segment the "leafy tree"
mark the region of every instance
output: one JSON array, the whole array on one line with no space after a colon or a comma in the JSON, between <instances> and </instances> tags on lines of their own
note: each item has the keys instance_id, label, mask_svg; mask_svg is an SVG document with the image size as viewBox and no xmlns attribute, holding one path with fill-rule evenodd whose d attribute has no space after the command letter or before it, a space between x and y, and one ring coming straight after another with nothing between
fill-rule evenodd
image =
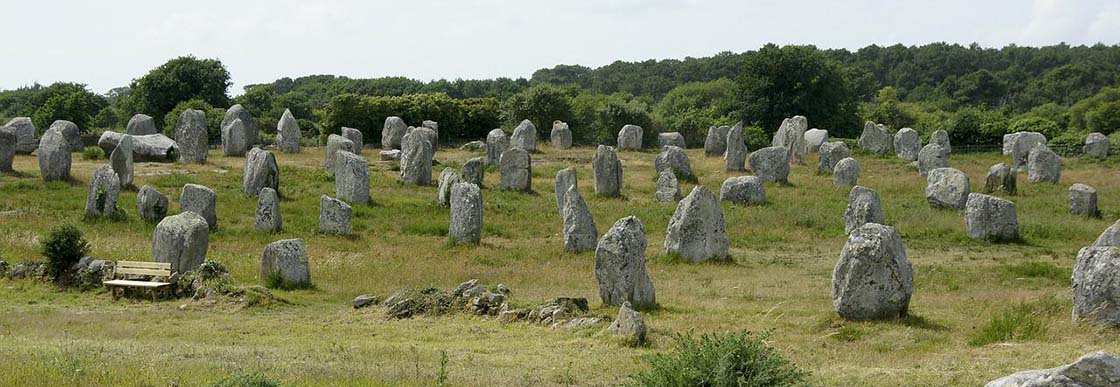
<instances>
[{"instance_id":1,"label":"leafy tree","mask_svg":"<svg viewBox=\"0 0 1120 387\"><path fill-rule=\"evenodd\" d=\"M1032 131L1041 133L1049 139L1055 138L1061 135L1064 130L1058 124L1051 120L1046 118L1031 116L1026 116L1013 121L1008 130L1008 134L1021 131Z\"/></svg>"},{"instance_id":2,"label":"leafy tree","mask_svg":"<svg viewBox=\"0 0 1120 387\"><path fill-rule=\"evenodd\" d=\"M732 80L724 78L716 81L687 83L673 89L663 97L654 110L654 115L659 125L669 131L676 131L682 133L689 145L698 145L703 143L708 127L731 124L735 118L734 105L735 84Z\"/></svg>"},{"instance_id":3,"label":"leafy tree","mask_svg":"<svg viewBox=\"0 0 1120 387\"><path fill-rule=\"evenodd\" d=\"M1120 130L1120 101L1110 101L1102 104L1087 114L1087 127L1089 131L1098 132L1106 135Z\"/></svg>"},{"instance_id":4,"label":"leafy tree","mask_svg":"<svg viewBox=\"0 0 1120 387\"><path fill-rule=\"evenodd\" d=\"M540 84L516 94L501 103L501 116L504 123L511 126L516 125L524 119L528 119L537 127L538 135L550 132L554 119L567 122L571 120L572 116L569 100L569 93L563 89L552 85Z\"/></svg>"},{"instance_id":5,"label":"leafy tree","mask_svg":"<svg viewBox=\"0 0 1120 387\"><path fill-rule=\"evenodd\" d=\"M229 100L227 90L231 83L229 72L218 59L198 59L192 56L185 56L173 59L154 69L131 83L131 94L137 110L158 118L166 118L168 113L182 102L197 99L211 106L229 107ZM169 124L164 120L163 125Z\"/></svg>"},{"instance_id":6,"label":"leafy tree","mask_svg":"<svg viewBox=\"0 0 1120 387\"><path fill-rule=\"evenodd\" d=\"M193 100L184 101L176 105L171 111L167 113L163 119L165 123L163 132L167 137L175 138L175 132L179 117L184 110L193 109L203 111L205 114L207 123L208 143L213 144L221 143L221 136L220 125L225 113L225 108L216 108L200 99L191 99Z\"/></svg>"},{"instance_id":7,"label":"leafy tree","mask_svg":"<svg viewBox=\"0 0 1120 387\"><path fill-rule=\"evenodd\" d=\"M89 132L92 118L106 104L97 96L85 91L75 91L62 94L58 94L46 100L35 112L32 119L36 127L45 130L54 120L67 120L76 124L82 132Z\"/></svg>"},{"instance_id":8,"label":"leafy tree","mask_svg":"<svg viewBox=\"0 0 1120 387\"><path fill-rule=\"evenodd\" d=\"M988 145L998 144L1002 139L1003 135L1009 133L1009 121L1005 114L997 110L992 110L981 107L967 107L959 110L951 117L948 127L951 142L955 144Z\"/></svg>"}]
</instances>

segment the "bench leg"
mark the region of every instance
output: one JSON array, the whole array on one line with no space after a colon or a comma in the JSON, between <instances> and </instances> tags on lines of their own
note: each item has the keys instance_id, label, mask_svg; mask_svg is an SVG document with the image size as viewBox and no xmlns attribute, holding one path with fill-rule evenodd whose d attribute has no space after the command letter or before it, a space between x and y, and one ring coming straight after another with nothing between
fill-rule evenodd
<instances>
[{"instance_id":1,"label":"bench leg","mask_svg":"<svg viewBox=\"0 0 1120 387\"><path fill-rule=\"evenodd\" d=\"M118 287L114 286L112 286L108 289L110 289L111 296L114 301L117 301L119 298L118 291Z\"/></svg>"}]
</instances>

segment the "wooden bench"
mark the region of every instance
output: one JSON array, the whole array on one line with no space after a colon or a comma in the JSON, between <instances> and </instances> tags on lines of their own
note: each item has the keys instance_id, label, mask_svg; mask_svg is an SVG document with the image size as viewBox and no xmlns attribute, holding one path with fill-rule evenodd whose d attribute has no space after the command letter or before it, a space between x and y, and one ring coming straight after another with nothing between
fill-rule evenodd
<instances>
[{"instance_id":1,"label":"wooden bench","mask_svg":"<svg viewBox=\"0 0 1120 387\"><path fill-rule=\"evenodd\" d=\"M117 261L114 270L113 280L102 282L110 290L114 300L118 299L124 292L126 288L138 288L147 289L151 292L152 300L156 300L157 292L166 292L172 289L177 276L171 272L171 263L127 261ZM125 279L126 276L152 276L154 281L145 281Z\"/></svg>"}]
</instances>

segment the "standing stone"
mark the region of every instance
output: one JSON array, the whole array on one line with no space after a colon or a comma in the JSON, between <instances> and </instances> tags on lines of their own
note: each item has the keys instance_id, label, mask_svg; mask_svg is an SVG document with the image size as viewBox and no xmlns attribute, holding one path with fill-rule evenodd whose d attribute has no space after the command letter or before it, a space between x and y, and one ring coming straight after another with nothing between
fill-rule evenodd
<instances>
[{"instance_id":1,"label":"standing stone","mask_svg":"<svg viewBox=\"0 0 1120 387\"><path fill-rule=\"evenodd\" d=\"M884 155L890 153L893 147L893 138L885 126L867 120L863 131L857 142L859 147L873 153Z\"/></svg>"},{"instance_id":2,"label":"standing stone","mask_svg":"<svg viewBox=\"0 0 1120 387\"><path fill-rule=\"evenodd\" d=\"M505 152L510 146L510 142L504 131L501 129L494 129L488 133L486 145L488 166L489 165L495 166L499 164L501 154Z\"/></svg>"},{"instance_id":3,"label":"standing stone","mask_svg":"<svg viewBox=\"0 0 1120 387\"><path fill-rule=\"evenodd\" d=\"M814 128L805 132L804 137L808 153L817 153L823 144L827 142L829 138L829 134L827 130Z\"/></svg>"},{"instance_id":4,"label":"standing stone","mask_svg":"<svg viewBox=\"0 0 1120 387\"><path fill-rule=\"evenodd\" d=\"M1006 155L1011 155L1013 160L1012 168L1021 169L1027 167L1029 155L1034 147L1047 144L1047 140L1044 134L1036 132L1017 132L1009 134L1003 136L1003 153Z\"/></svg>"},{"instance_id":5,"label":"standing stone","mask_svg":"<svg viewBox=\"0 0 1120 387\"><path fill-rule=\"evenodd\" d=\"M403 137L407 131L408 126L405 123L400 117L394 116L390 116L385 119L382 132L381 133L381 143L382 149L386 150L401 149L401 144Z\"/></svg>"},{"instance_id":6,"label":"standing stone","mask_svg":"<svg viewBox=\"0 0 1120 387\"><path fill-rule=\"evenodd\" d=\"M466 161L463 165L460 172L463 181L477 185L481 188L483 185L485 170L485 162L483 157L475 157Z\"/></svg>"},{"instance_id":7,"label":"standing stone","mask_svg":"<svg viewBox=\"0 0 1120 387\"><path fill-rule=\"evenodd\" d=\"M1087 135L1084 142L1083 153L1087 156L1093 158L1104 159L1108 157L1110 148L1110 142L1109 138L1101 133L1094 132Z\"/></svg>"},{"instance_id":8,"label":"standing stone","mask_svg":"<svg viewBox=\"0 0 1120 387\"><path fill-rule=\"evenodd\" d=\"M340 200L332 198L324 194L320 198L319 232L326 234L349 235L351 232L352 209L350 205Z\"/></svg>"},{"instance_id":9,"label":"standing stone","mask_svg":"<svg viewBox=\"0 0 1120 387\"><path fill-rule=\"evenodd\" d=\"M264 250L260 266L260 280L267 283L272 276L277 276L285 286L298 287L305 287L311 283L309 261L304 241L300 239L286 239L267 244Z\"/></svg>"},{"instance_id":10,"label":"standing stone","mask_svg":"<svg viewBox=\"0 0 1120 387\"><path fill-rule=\"evenodd\" d=\"M858 161L850 157L846 157L837 162L833 170L833 180L834 186L855 186L858 182L860 173L860 169Z\"/></svg>"},{"instance_id":11,"label":"standing stone","mask_svg":"<svg viewBox=\"0 0 1120 387\"><path fill-rule=\"evenodd\" d=\"M480 243L483 224L483 205L480 188L475 184L463 182L457 182L452 185L450 199L450 214L449 237L457 243L463 243L476 244Z\"/></svg>"},{"instance_id":12,"label":"standing stone","mask_svg":"<svg viewBox=\"0 0 1120 387\"><path fill-rule=\"evenodd\" d=\"M729 245L723 213L716 196L703 186L695 186L689 195L680 201L672 218L670 219L664 244L666 253L675 253L693 262L725 258L728 253Z\"/></svg>"},{"instance_id":13,"label":"standing stone","mask_svg":"<svg viewBox=\"0 0 1120 387\"><path fill-rule=\"evenodd\" d=\"M431 171L433 155L433 149L425 130L413 130L405 135L401 142L400 176L399 181L403 183L417 185L429 185L431 182Z\"/></svg>"},{"instance_id":14,"label":"standing stone","mask_svg":"<svg viewBox=\"0 0 1120 387\"><path fill-rule=\"evenodd\" d=\"M561 212L563 223L564 246L566 251L578 253L595 249L598 234L594 220L586 203L574 184L567 189L564 195L564 201Z\"/></svg>"},{"instance_id":15,"label":"standing stone","mask_svg":"<svg viewBox=\"0 0 1120 387\"><path fill-rule=\"evenodd\" d=\"M39 143L35 136L37 132L32 120L28 117L16 117L8 121L5 125L14 129L17 139L16 153L23 154L30 154L38 147Z\"/></svg>"},{"instance_id":16,"label":"standing stone","mask_svg":"<svg viewBox=\"0 0 1120 387\"><path fill-rule=\"evenodd\" d=\"M839 161L850 156L850 151L846 144L837 140L836 142L829 142L821 144L819 148L819 153L818 174L830 175Z\"/></svg>"},{"instance_id":17,"label":"standing stone","mask_svg":"<svg viewBox=\"0 0 1120 387\"><path fill-rule=\"evenodd\" d=\"M531 180L532 176L531 169L531 159L528 151L516 146L514 146L502 154L500 160L500 182L499 186L501 190L522 191L531 191Z\"/></svg>"},{"instance_id":18,"label":"standing stone","mask_svg":"<svg viewBox=\"0 0 1120 387\"><path fill-rule=\"evenodd\" d=\"M118 145L109 156L110 164L112 168L118 176L118 180L121 187L131 186L133 182L134 169L133 162L133 155L134 143L132 135L124 135Z\"/></svg>"},{"instance_id":19,"label":"standing stone","mask_svg":"<svg viewBox=\"0 0 1120 387\"><path fill-rule=\"evenodd\" d=\"M203 217L211 230L217 229L216 202L216 195L214 191L207 187L195 184L185 184L183 188L179 199L181 210L186 211L194 212Z\"/></svg>"},{"instance_id":20,"label":"standing stone","mask_svg":"<svg viewBox=\"0 0 1120 387\"><path fill-rule=\"evenodd\" d=\"M249 111L240 104L235 104L226 110L220 125L223 129L231 124L236 120L241 120L244 131L246 143L246 150L251 149L258 142L259 134L259 128L256 120Z\"/></svg>"},{"instance_id":21,"label":"standing stone","mask_svg":"<svg viewBox=\"0 0 1120 387\"><path fill-rule=\"evenodd\" d=\"M985 239L997 241L1008 241L1018 239L1019 235L1019 230L1014 202L980 193L970 193L968 197L965 213L966 225L968 236L973 239Z\"/></svg>"},{"instance_id":22,"label":"standing stone","mask_svg":"<svg viewBox=\"0 0 1120 387\"><path fill-rule=\"evenodd\" d=\"M992 193L1001 190L1008 194L1012 195L1016 194L1016 175L1009 165L1002 163L998 163L989 168L986 176L985 189L985 193Z\"/></svg>"},{"instance_id":23,"label":"standing stone","mask_svg":"<svg viewBox=\"0 0 1120 387\"><path fill-rule=\"evenodd\" d=\"M438 134L433 129L425 127L409 127L402 141L402 153L406 140L411 136L427 142L431 145L431 153L433 160L436 149L436 143L438 140Z\"/></svg>"},{"instance_id":24,"label":"standing stone","mask_svg":"<svg viewBox=\"0 0 1120 387\"><path fill-rule=\"evenodd\" d=\"M594 183L594 190L597 196L616 197L621 195L622 181L622 166L613 147L603 145L599 145L595 155L592 160Z\"/></svg>"},{"instance_id":25,"label":"standing stone","mask_svg":"<svg viewBox=\"0 0 1120 387\"><path fill-rule=\"evenodd\" d=\"M930 171L927 176L927 186L925 190L925 195L930 206L935 209L964 209L966 205L970 191L969 179L967 175L959 170L951 168L937 168Z\"/></svg>"},{"instance_id":26,"label":"standing stone","mask_svg":"<svg viewBox=\"0 0 1120 387\"><path fill-rule=\"evenodd\" d=\"M1069 194L1070 212L1073 215L1092 217L1099 217L1100 213L1097 206L1097 192L1093 187L1080 183L1076 183L1068 189Z\"/></svg>"},{"instance_id":27,"label":"standing stone","mask_svg":"<svg viewBox=\"0 0 1120 387\"><path fill-rule=\"evenodd\" d=\"M689 159L683 148L672 145L665 145L655 159L654 163L655 171L659 176L662 171L670 171L681 177L686 177L693 176Z\"/></svg>"},{"instance_id":28,"label":"standing stone","mask_svg":"<svg viewBox=\"0 0 1120 387\"><path fill-rule=\"evenodd\" d=\"M939 145L931 142L922 148L917 157L918 170L921 176L927 176L930 171L937 168L945 168L949 167L949 161L948 154L950 153Z\"/></svg>"},{"instance_id":29,"label":"standing stone","mask_svg":"<svg viewBox=\"0 0 1120 387\"><path fill-rule=\"evenodd\" d=\"M433 138L429 139L432 145L433 154L439 147L439 127L438 122L431 120L423 120L421 126L422 127L427 128L432 131Z\"/></svg>"},{"instance_id":30,"label":"standing stone","mask_svg":"<svg viewBox=\"0 0 1120 387\"><path fill-rule=\"evenodd\" d=\"M85 213L86 217L108 217L114 214L120 190L120 185L119 178L110 165L102 165L96 169L91 179L87 195L85 206Z\"/></svg>"},{"instance_id":31,"label":"standing stone","mask_svg":"<svg viewBox=\"0 0 1120 387\"><path fill-rule=\"evenodd\" d=\"M642 146L643 128L637 125L627 124L622 127L618 134L617 145L619 151L640 150Z\"/></svg>"},{"instance_id":32,"label":"standing stone","mask_svg":"<svg viewBox=\"0 0 1120 387\"><path fill-rule=\"evenodd\" d=\"M16 135L15 128L8 126L0 126L0 172L13 172L13 167L14 157L16 153L16 149L18 144L18 136Z\"/></svg>"},{"instance_id":33,"label":"standing stone","mask_svg":"<svg viewBox=\"0 0 1120 387\"><path fill-rule=\"evenodd\" d=\"M149 222L157 222L163 219L166 215L169 208L169 201L167 197L154 188L148 185L144 185L138 192L136 201L138 215L143 220Z\"/></svg>"},{"instance_id":34,"label":"standing stone","mask_svg":"<svg viewBox=\"0 0 1120 387\"><path fill-rule=\"evenodd\" d=\"M663 147L669 145L675 146L684 149L686 148L686 144L684 136L678 132L667 132L663 133L659 133L658 136L659 146Z\"/></svg>"},{"instance_id":35,"label":"standing stone","mask_svg":"<svg viewBox=\"0 0 1120 387\"><path fill-rule=\"evenodd\" d=\"M657 190L655 193L655 200L662 202L674 202L681 199L682 195L679 181L674 173L668 170L660 172L657 183Z\"/></svg>"},{"instance_id":36,"label":"standing stone","mask_svg":"<svg viewBox=\"0 0 1120 387\"><path fill-rule=\"evenodd\" d=\"M1048 386L1057 387L1082 387L1115 386L1120 385L1120 358L1113 354L1100 351L1084 355L1075 362L1071 364L1049 369L1022 371L990 382L984 387L1044 387Z\"/></svg>"},{"instance_id":37,"label":"standing stone","mask_svg":"<svg viewBox=\"0 0 1120 387\"><path fill-rule=\"evenodd\" d=\"M346 127L342 127L341 132L342 136L350 140L354 145L354 149L353 153L358 155L362 155L364 146L363 133L358 129Z\"/></svg>"},{"instance_id":38,"label":"standing stone","mask_svg":"<svg viewBox=\"0 0 1120 387\"><path fill-rule=\"evenodd\" d=\"M569 149L572 145L572 133L567 123L558 120L553 122L553 127L550 136L551 146L556 149Z\"/></svg>"},{"instance_id":39,"label":"standing stone","mask_svg":"<svg viewBox=\"0 0 1120 387\"><path fill-rule=\"evenodd\" d=\"M555 194L557 202L557 208L562 218L563 215L563 208L568 190L573 186L578 186L578 182L576 168L570 167L558 171L555 178Z\"/></svg>"},{"instance_id":40,"label":"standing stone","mask_svg":"<svg viewBox=\"0 0 1120 387\"><path fill-rule=\"evenodd\" d=\"M71 121L61 120L56 120L51 124L50 128L58 128L64 136L68 149L72 152L81 152L84 148L81 139L81 133L79 127Z\"/></svg>"},{"instance_id":41,"label":"standing stone","mask_svg":"<svg viewBox=\"0 0 1120 387\"><path fill-rule=\"evenodd\" d=\"M904 245L898 233L893 227L872 223L868 223L852 231L841 253L833 274L833 289L832 294L834 307L841 317L850 320L870 320L898 318L907 316L909 302L913 291L913 273L911 264L907 257Z\"/></svg>"},{"instance_id":42,"label":"standing stone","mask_svg":"<svg viewBox=\"0 0 1120 387\"><path fill-rule=\"evenodd\" d=\"M807 151L807 146L805 142L805 133L808 128L806 118L802 116L796 116L784 119L772 140L772 146L786 148L788 162L799 164L804 164L804 158Z\"/></svg>"},{"instance_id":43,"label":"standing stone","mask_svg":"<svg viewBox=\"0 0 1120 387\"><path fill-rule=\"evenodd\" d=\"M727 132L724 157L727 171L744 171L746 168L747 149L742 132L742 124L740 121Z\"/></svg>"},{"instance_id":44,"label":"standing stone","mask_svg":"<svg viewBox=\"0 0 1120 387\"><path fill-rule=\"evenodd\" d=\"M340 135L329 134L325 148L325 157L324 166L328 176L335 176L335 166L337 162L336 158L340 151L345 151L357 154L357 148L355 143L347 138Z\"/></svg>"},{"instance_id":45,"label":"standing stone","mask_svg":"<svg viewBox=\"0 0 1120 387\"><path fill-rule=\"evenodd\" d=\"M922 148L921 139L917 131L910 128L902 128L895 134L893 146L895 150L897 157L904 160L913 161L917 160L919 152Z\"/></svg>"},{"instance_id":46,"label":"standing stone","mask_svg":"<svg viewBox=\"0 0 1120 387\"><path fill-rule=\"evenodd\" d=\"M153 118L144 114L135 114L130 119L126 127L126 133L130 135L147 135L160 133L157 129Z\"/></svg>"},{"instance_id":47,"label":"standing stone","mask_svg":"<svg viewBox=\"0 0 1120 387\"><path fill-rule=\"evenodd\" d=\"M730 126L724 126L714 127L715 126L709 128L705 141L704 147L706 156L722 156L725 154L727 146L727 135L731 128Z\"/></svg>"},{"instance_id":48,"label":"standing stone","mask_svg":"<svg viewBox=\"0 0 1120 387\"><path fill-rule=\"evenodd\" d=\"M536 142L537 134L535 126L532 122L527 119L525 119L518 124L513 131L509 146L512 147L517 147L529 152L532 152L536 150Z\"/></svg>"},{"instance_id":49,"label":"standing stone","mask_svg":"<svg viewBox=\"0 0 1120 387\"><path fill-rule=\"evenodd\" d=\"M53 126L45 132L39 144L37 154L40 173L44 181L65 181L70 179L71 159L71 153L69 144L65 138L61 128Z\"/></svg>"},{"instance_id":50,"label":"standing stone","mask_svg":"<svg viewBox=\"0 0 1120 387\"><path fill-rule=\"evenodd\" d=\"M269 187L265 187L260 190L255 216L255 228L259 231L274 233L282 231L282 219L279 204L280 200L277 191Z\"/></svg>"},{"instance_id":51,"label":"standing stone","mask_svg":"<svg viewBox=\"0 0 1120 387\"><path fill-rule=\"evenodd\" d=\"M1120 247L1120 220L1119 220L1102 232L1091 246L1094 247L1101 247L1105 246Z\"/></svg>"},{"instance_id":52,"label":"standing stone","mask_svg":"<svg viewBox=\"0 0 1120 387\"><path fill-rule=\"evenodd\" d=\"M158 133L157 134L132 136L134 149L132 155L134 161L169 162L175 162L178 158L178 144L170 138L162 134ZM104 131L98 140L98 146L101 147L105 154L111 155L126 134L118 133L110 131Z\"/></svg>"},{"instance_id":53,"label":"standing stone","mask_svg":"<svg viewBox=\"0 0 1120 387\"><path fill-rule=\"evenodd\" d=\"M753 173L764 181L788 182L788 176L790 171L788 155L788 149L781 147L774 147L772 146L755 151L750 154L749 160L750 168Z\"/></svg>"},{"instance_id":54,"label":"standing stone","mask_svg":"<svg viewBox=\"0 0 1120 387\"><path fill-rule=\"evenodd\" d=\"M625 302L629 302L637 308L642 309L656 306L655 290L646 269L645 251L647 246L647 241L641 221L636 216L628 216L617 221L609 231L599 239L595 253L595 274L599 287L599 293L603 303L609 305L620 305Z\"/></svg>"},{"instance_id":55,"label":"standing stone","mask_svg":"<svg viewBox=\"0 0 1120 387\"><path fill-rule=\"evenodd\" d=\"M277 146L282 152L289 153L301 153L301 148L300 140L301 138L301 132L297 121L292 114L289 109L285 110L277 124L275 141Z\"/></svg>"},{"instance_id":56,"label":"standing stone","mask_svg":"<svg viewBox=\"0 0 1120 387\"><path fill-rule=\"evenodd\" d=\"M870 223L881 224L885 223L884 215L882 210L879 193L869 188L856 185L851 190L849 194L848 205L844 215L845 227L845 233L850 234L855 230L864 225Z\"/></svg>"},{"instance_id":57,"label":"standing stone","mask_svg":"<svg viewBox=\"0 0 1120 387\"><path fill-rule=\"evenodd\" d=\"M462 181L461 176L452 167L446 167L441 172L439 176L437 194L437 204L441 207L445 208L450 206L452 185Z\"/></svg>"},{"instance_id":58,"label":"standing stone","mask_svg":"<svg viewBox=\"0 0 1120 387\"><path fill-rule=\"evenodd\" d=\"M179 158L179 162L186 163L205 163L207 159L208 145L208 137L206 123L205 113L199 110L191 109L187 109L180 114L175 131L176 136L175 140L178 146Z\"/></svg>"},{"instance_id":59,"label":"standing stone","mask_svg":"<svg viewBox=\"0 0 1120 387\"><path fill-rule=\"evenodd\" d=\"M720 190L720 200L743 205L760 205L765 203L766 199L765 191L762 179L755 176L734 176L726 179L722 184Z\"/></svg>"},{"instance_id":60,"label":"standing stone","mask_svg":"<svg viewBox=\"0 0 1120 387\"><path fill-rule=\"evenodd\" d=\"M202 216L194 212L188 211L176 215L167 217L158 223L154 231L152 243L153 262L171 263L171 270L182 275L195 270L205 261L208 247L208 223Z\"/></svg>"},{"instance_id":61,"label":"standing stone","mask_svg":"<svg viewBox=\"0 0 1120 387\"><path fill-rule=\"evenodd\" d=\"M948 132L944 130L937 130L930 134L929 144L936 144L942 147L945 152L951 153L951 145L949 137Z\"/></svg>"},{"instance_id":62,"label":"standing stone","mask_svg":"<svg viewBox=\"0 0 1120 387\"><path fill-rule=\"evenodd\" d=\"M246 151L251 147L248 141L247 131L243 122L238 118L229 124L221 128L221 135L223 154L226 156L240 157L245 155Z\"/></svg>"},{"instance_id":63,"label":"standing stone","mask_svg":"<svg viewBox=\"0 0 1120 387\"><path fill-rule=\"evenodd\" d=\"M1036 145L1030 152L1028 159L1028 181L1033 182L1058 183L1061 175L1061 161L1059 156L1044 144Z\"/></svg>"},{"instance_id":64,"label":"standing stone","mask_svg":"<svg viewBox=\"0 0 1120 387\"><path fill-rule=\"evenodd\" d=\"M279 177L279 169L274 155L269 151L263 150L259 148L254 148L249 151L244 167L243 180L243 192L250 197L255 197L263 187L268 187L278 191Z\"/></svg>"},{"instance_id":65,"label":"standing stone","mask_svg":"<svg viewBox=\"0 0 1120 387\"><path fill-rule=\"evenodd\" d=\"M336 163L335 169L336 173L335 180L336 191L335 193L338 198L355 204L365 204L370 202L370 183L369 162L362 157L348 151L342 150L337 153L335 157Z\"/></svg>"},{"instance_id":66,"label":"standing stone","mask_svg":"<svg viewBox=\"0 0 1120 387\"><path fill-rule=\"evenodd\" d=\"M1120 248L1113 246L1096 247L1090 246L1081 249L1076 258L1072 276L1073 304L1072 318L1074 322L1082 322L1109 327L1120 327Z\"/></svg>"},{"instance_id":67,"label":"standing stone","mask_svg":"<svg viewBox=\"0 0 1120 387\"><path fill-rule=\"evenodd\" d=\"M629 302L624 302L621 306L617 317L607 329L607 332L612 335L622 337L626 342L637 345L646 342L647 328L640 312L633 310Z\"/></svg>"}]
</instances>

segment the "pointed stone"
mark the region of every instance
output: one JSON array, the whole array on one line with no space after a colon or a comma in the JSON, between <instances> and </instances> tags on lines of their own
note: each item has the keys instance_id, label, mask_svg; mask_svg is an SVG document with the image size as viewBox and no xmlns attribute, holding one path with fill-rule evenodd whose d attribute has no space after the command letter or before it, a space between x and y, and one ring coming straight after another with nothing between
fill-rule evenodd
<instances>
[{"instance_id":1,"label":"pointed stone","mask_svg":"<svg viewBox=\"0 0 1120 387\"><path fill-rule=\"evenodd\" d=\"M637 217L629 216L619 220L598 242L596 249L595 275L598 283L600 296L603 303L609 305L621 305L625 302L629 302L637 308L641 309L652 308L656 306L655 290L646 269L645 250L647 246L647 241L642 223Z\"/></svg>"},{"instance_id":2,"label":"pointed stone","mask_svg":"<svg viewBox=\"0 0 1120 387\"><path fill-rule=\"evenodd\" d=\"M669 222L665 243L665 253L675 253L693 262L705 261L711 259L722 259L727 256L729 247L729 240L726 233L726 227L722 210L715 195L702 186L698 186L693 188L690 194L679 202L676 210Z\"/></svg>"}]
</instances>

